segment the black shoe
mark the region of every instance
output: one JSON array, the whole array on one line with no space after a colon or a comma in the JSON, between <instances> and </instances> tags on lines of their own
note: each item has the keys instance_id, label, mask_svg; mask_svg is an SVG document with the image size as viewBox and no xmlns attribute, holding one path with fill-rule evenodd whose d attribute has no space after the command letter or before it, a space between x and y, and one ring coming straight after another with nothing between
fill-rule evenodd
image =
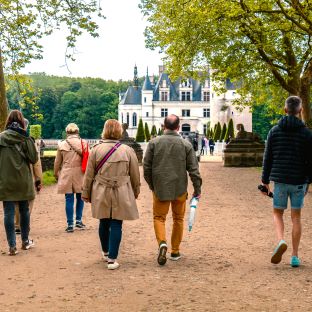
<instances>
[{"instance_id":1,"label":"black shoe","mask_svg":"<svg viewBox=\"0 0 312 312\"><path fill-rule=\"evenodd\" d=\"M16 234L21 234L21 232L20 228L16 228L15 231Z\"/></svg>"},{"instance_id":2,"label":"black shoe","mask_svg":"<svg viewBox=\"0 0 312 312\"><path fill-rule=\"evenodd\" d=\"M161 242L159 246L158 258L157 259L159 265L165 265L165 264L167 260L166 256L167 250L167 246L166 242Z\"/></svg>"},{"instance_id":3,"label":"black shoe","mask_svg":"<svg viewBox=\"0 0 312 312\"><path fill-rule=\"evenodd\" d=\"M74 226L73 225L69 225L66 229L65 231L69 233L72 232L74 232Z\"/></svg>"},{"instance_id":4,"label":"black shoe","mask_svg":"<svg viewBox=\"0 0 312 312\"><path fill-rule=\"evenodd\" d=\"M76 221L76 227L80 229L85 229L86 225L82 223L84 222L80 221Z\"/></svg>"}]
</instances>

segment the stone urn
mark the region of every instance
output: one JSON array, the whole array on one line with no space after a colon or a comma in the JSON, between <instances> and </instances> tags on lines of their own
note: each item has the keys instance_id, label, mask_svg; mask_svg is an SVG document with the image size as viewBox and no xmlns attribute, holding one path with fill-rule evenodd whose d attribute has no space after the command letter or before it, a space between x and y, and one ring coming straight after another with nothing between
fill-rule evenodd
<instances>
[{"instance_id":1,"label":"stone urn","mask_svg":"<svg viewBox=\"0 0 312 312\"><path fill-rule=\"evenodd\" d=\"M143 151L140 144L136 142L134 138L129 137L127 130L128 129L128 125L125 123L122 124L123 131L121 139L120 140L119 139L120 143L130 146L135 152L138 159L139 164L142 164L143 155Z\"/></svg>"}]
</instances>

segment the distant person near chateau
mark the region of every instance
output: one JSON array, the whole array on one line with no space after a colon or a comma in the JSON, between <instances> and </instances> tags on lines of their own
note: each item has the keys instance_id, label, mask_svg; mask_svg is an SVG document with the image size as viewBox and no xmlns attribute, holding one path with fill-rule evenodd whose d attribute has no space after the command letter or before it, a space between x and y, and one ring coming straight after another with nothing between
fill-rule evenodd
<instances>
[{"instance_id":1,"label":"distant person near chateau","mask_svg":"<svg viewBox=\"0 0 312 312\"><path fill-rule=\"evenodd\" d=\"M271 260L272 264L277 264L281 262L282 256L287 249L287 245L284 239L284 227L283 214L285 209L287 208L288 198L290 198L291 209L292 229L292 254L290 264L293 268L300 266L300 260L298 256L298 251L301 235L301 209L304 203L304 197L307 193L309 184L312 180L311 166L312 156L312 133L299 118L302 108L302 102L300 98L296 96L291 96L286 99L285 106L285 111L287 115L281 118L277 125L272 128L269 133L267 139L263 163L262 182L265 187L270 191L269 181L274 181L273 212L273 219L278 241L278 244L273 253Z\"/></svg>"},{"instance_id":2,"label":"distant person near chateau","mask_svg":"<svg viewBox=\"0 0 312 312\"><path fill-rule=\"evenodd\" d=\"M151 140L148 144L144 159L144 177L153 193L153 210L154 228L159 247L157 260L159 265L164 265L167 260L167 244L165 224L166 218L171 204L173 219L173 226L171 240L171 260L178 260L181 258L180 249L180 245L183 235L185 208L186 210L187 188L187 171L193 183L194 191L193 196L200 197L202 180L200 176L197 159L193 147L188 141L181 138L178 132L180 127L179 122L179 117L175 115L169 115L165 120L164 124L165 128L164 135Z\"/></svg>"},{"instance_id":3,"label":"distant person near chateau","mask_svg":"<svg viewBox=\"0 0 312 312\"><path fill-rule=\"evenodd\" d=\"M206 144L205 140L205 136L202 136L201 141L201 148L200 155L204 155L205 153L205 149L206 145L205 142Z\"/></svg>"},{"instance_id":4,"label":"distant person near chateau","mask_svg":"<svg viewBox=\"0 0 312 312\"><path fill-rule=\"evenodd\" d=\"M210 137L209 141L210 155L213 156L214 152L215 143L212 137L211 139Z\"/></svg>"},{"instance_id":5,"label":"distant person near chateau","mask_svg":"<svg viewBox=\"0 0 312 312\"><path fill-rule=\"evenodd\" d=\"M132 148L119 142L122 132L120 123L116 120L106 120L102 135L103 140L92 148L89 159L85 176L83 187L83 199L87 202L91 202L92 214L93 217L100 220L99 225L99 234L102 250L102 255L107 264L107 268L110 270L118 269L119 265L117 261L122 234L122 228L123 220L134 220L139 218L136 202L136 199L140 192L140 176L137 156Z\"/></svg>"},{"instance_id":6,"label":"distant person near chateau","mask_svg":"<svg viewBox=\"0 0 312 312\"><path fill-rule=\"evenodd\" d=\"M84 174L81 169L82 159L82 146L87 149L87 142L79 137L79 127L74 123L67 124L66 130L67 138L59 143L56 157L54 165L54 174L58 181L58 194L65 194L65 207L67 219L67 225L66 232L74 232L74 196L76 193L76 221L75 226L80 229L86 228L82 221L84 203L81 197Z\"/></svg>"},{"instance_id":7,"label":"distant person near chateau","mask_svg":"<svg viewBox=\"0 0 312 312\"><path fill-rule=\"evenodd\" d=\"M7 119L4 131L0 133L0 201L3 201L4 213L4 223L7 239L9 246L9 255L13 256L17 254L15 229L14 225L15 207L16 202L18 203L21 220L20 224L21 228L22 250L28 250L34 246L33 241L29 239L29 225L30 221L29 206L29 201L34 199L35 195L33 180L30 168L30 164L35 164L38 160L38 154L33 140L27 135L26 130L25 121L22 113L17 110L12 110Z\"/></svg>"},{"instance_id":8,"label":"distant person near chateau","mask_svg":"<svg viewBox=\"0 0 312 312\"><path fill-rule=\"evenodd\" d=\"M43 180L42 173L42 168L40 156L39 148L37 149L38 157L38 161L34 164L30 164L30 167L36 192L39 193L42 187L42 178ZM17 203L16 202L15 209L15 230L16 234L20 234L21 233L20 224L20 218L19 207ZM29 212L31 215L34 205L34 200L30 200L29 203ZM25 123L25 127L27 131L28 125L29 123L27 119L24 119Z\"/></svg>"}]
</instances>

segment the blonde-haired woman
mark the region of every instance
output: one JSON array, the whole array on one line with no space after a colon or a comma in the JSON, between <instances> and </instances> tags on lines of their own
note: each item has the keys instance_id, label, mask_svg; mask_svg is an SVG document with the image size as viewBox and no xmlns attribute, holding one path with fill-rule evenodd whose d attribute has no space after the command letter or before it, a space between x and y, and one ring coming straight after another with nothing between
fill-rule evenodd
<instances>
[{"instance_id":1,"label":"blonde-haired woman","mask_svg":"<svg viewBox=\"0 0 312 312\"><path fill-rule=\"evenodd\" d=\"M118 140L121 138L121 125L116 119L106 120L102 135L102 141L91 150L84 180L82 197L87 202L91 202L93 217L100 220L99 227L99 236L101 244L103 258L108 262L108 269L113 270L119 267L117 260L122 233L122 224L123 220L133 220L139 217L135 199L138 197L140 190L140 177L137 157L132 148L126 145L121 145Z\"/></svg>"},{"instance_id":2,"label":"blonde-haired woman","mask_svg":"<svg viewBox=\"0 0 312 312\"><path fill-rule=\"evenodd\" d=\"M87 141L80 139L78 126L74 122L67 125L66 129L67 138L59 144L54 165L54 174L58 181L58 194L65 194L65 204L67 220L67 225L66 232L74 232L74 196L76 193L76 227L82 229L86 228L82 221L84 203L81 197L83 180L84 174L81 169L82 157L82 147L85 151L88 148Z\"/></svg>"}]
</instances>

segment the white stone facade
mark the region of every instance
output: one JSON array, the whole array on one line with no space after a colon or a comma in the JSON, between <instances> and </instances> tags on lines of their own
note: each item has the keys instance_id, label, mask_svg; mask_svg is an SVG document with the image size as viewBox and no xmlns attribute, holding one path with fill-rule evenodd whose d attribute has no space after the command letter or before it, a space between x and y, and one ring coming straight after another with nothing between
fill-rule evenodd
<instances>
[{"instance_id":1,"label":"white stone facade","mask_svg":"<svg viewBox=\"0 0 312 312\"><path fill-rule=\"evenodd\" d=\"M151 132L152 125L155 125L157 130L163 125L165 115L175 114L180 117L180 131L189 132L198 132L201 136L206 129L209 120L212 128L216 123L220 122L221 126L232 118L234 123L234 128L238 123L242 123L247 131L252 131L252 115L247 108L240 112L233 107L232 100L237 97L235 90L227 90L226 94L217 95L207 78L203 84L195 80L191 79L172 83L167 75L160 71L159 80L154 86L150 81L150 78L147 73L144 84L142 88L138 86L130 87L124 95L122 95L118 108L119 123L128 123L128 132L130 137L135 137L140 118L142 118L143 124L147 123Z\"/></svg>"}]
</instances>

